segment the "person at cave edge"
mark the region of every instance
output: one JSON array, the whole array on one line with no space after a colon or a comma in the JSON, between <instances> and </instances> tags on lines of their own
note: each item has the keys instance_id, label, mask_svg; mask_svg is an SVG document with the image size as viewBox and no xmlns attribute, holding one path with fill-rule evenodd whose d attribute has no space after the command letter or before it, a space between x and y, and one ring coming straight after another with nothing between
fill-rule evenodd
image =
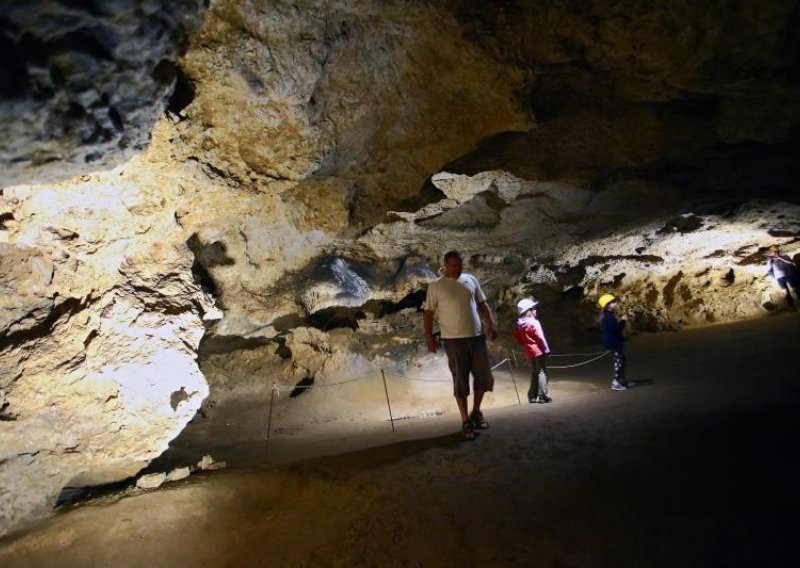
<instances>
[{"instance_id":1,"label":"person at cave edge","mask_svg":"<svg viewBox=\"0 0 800 568\"><path fill-rule=\"evenodd\" d=\"M454 394L461 417L463 438L471 440L477 436L475 430L489 428L480 409L485 392L493 390L494 381L489 361L486 340L487 335L493 341L497 336L496 325L484 293L476 277L463 271L463 259L458 251L449 251L444 256L443 275L428 286L423 316L425 342L429 352L436 352L439 347L439 342L433 332L434 318L438 320L443 344L454 383ZM468 398L470 394L469 374L472 374L474 391L472 411L468 413Z\"/></svg>"},{"instance_id":2,"label":"person at cave edge","mask_svg":"<svg viewBox=\"0 0 800 568\"><path fill-rule=\"evenodd\" d=\"M774 245L770 246L767 258L767 275L771 277L782 291L784 292L787 303L792 310L798 310L792 297L792 290L799 300L798 293L799 288L798 283L798 271L796 265L788 256L781 254L778 246Z\"/></svg>"}]
</instances>

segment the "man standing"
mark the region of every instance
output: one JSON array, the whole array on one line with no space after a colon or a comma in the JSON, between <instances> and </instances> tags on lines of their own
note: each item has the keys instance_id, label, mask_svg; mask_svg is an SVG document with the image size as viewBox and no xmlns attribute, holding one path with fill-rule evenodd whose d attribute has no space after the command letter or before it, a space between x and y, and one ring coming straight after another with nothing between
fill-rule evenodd
<instances>
[{"instance_id":1,"label":"man standing","mask_svg":"<svg viewBox=\"0 0 800 568\"><path fill-rule=\"evenodd\" d=\"M470 274L463 273L463 259L458 251L450 251L444 255L444 275L428 286L424 315L424 329L426 345L430 352L436 352L439 346L437 339L433 334L434 313L439 322L443 342L454 384L454 395L461 415L463 437L470 440L476 437L475 429L488 429L488 423L483 417L480 408L485 392L493 390L493 379L486 344L486 336L493 340L498 336L495 323L483 292L476 278ZM469 377L471 372L473 376L474 395L472 412L468 413ZM481 316L486 323L486 335L484 333Z\"/></svg>"}]
</instances>

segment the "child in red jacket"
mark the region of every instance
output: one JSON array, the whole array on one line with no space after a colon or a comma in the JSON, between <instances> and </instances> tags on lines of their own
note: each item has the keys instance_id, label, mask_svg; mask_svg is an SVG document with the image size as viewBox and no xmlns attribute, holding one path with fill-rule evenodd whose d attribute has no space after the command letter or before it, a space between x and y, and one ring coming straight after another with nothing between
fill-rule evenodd
<instances>
[{"instance_id":1,"label":"child in red jacket","mask_svg":"<svg viewBox=\"0 0 800 568\"><path fill-rule=\"evenodd\" d=\"M537 317L537 307L539 302L533 299L526 298L519 301L517 305L519 315L514 333L514 340L524 347L525 356L532 362L532 372L530 386L528 392L529 403L548 403L552 401L548 393L548 380L546 372L547 360L550 350L540 322Z\"/></svg>"}]
</instances>

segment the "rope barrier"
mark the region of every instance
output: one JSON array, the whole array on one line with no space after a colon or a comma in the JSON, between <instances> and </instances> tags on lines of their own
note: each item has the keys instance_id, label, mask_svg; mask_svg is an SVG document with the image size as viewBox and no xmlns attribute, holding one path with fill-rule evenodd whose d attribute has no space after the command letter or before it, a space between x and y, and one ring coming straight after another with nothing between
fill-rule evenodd
<instances>
[{"instance_id":1,"label":"rope barrier","mask_svg":"<svg viewBox=\"0 0 800 568\"><path fill-rule=\"evenodd\" d=\"M597 351L599 352L585 353L579 353L557 354L549 354L548 357L566 357L589 356L593 356L607 353L604 351ZM524 351L512 350L512 354L519 354L524 355Z\"/></svg>"},{"instance_id":2,"label":"rope barrier","mask_svg":"<svg viewBox=\"0 0 800 568\"><path fill-rule=\"evenodd\" d=\"M349 383L356 382L373 378L377 376L377 373L371 375L367 375L347 380L334 383L322 384L301 385L297 385L292 388L294 389L303 389L324 388L338 386Z\"/></svg>"},{"instance_id":3,"label":"rope barrier","mask_svg":"<svg viewBox=\"0 0 800 568\"><path fill-rule=\"evenodd\" d=\"M597 351L599 352L585 353L579 353L557 354L552 354L548 356L552 357L566 357L589 356L593 356L607 353L607 351Z\"/></svg>"},{"instance_id":4,"label":"rope barrier","mask_svg":"<svg viewBox=\"0 0 800 568\"><path fill-rule=\"evenodd\" d=\"M392 431L395 431L394 420L386 378L387 374L408 381L439 383L451 383L453 379L432 379L403 375L381 368L379 372L383 383ZM565 357L592 356L589 360L569 365L553 366L548 366L548 369L566 369L578 367L592 363L606 356L610 352L604 351L603 352L550 355L552 357ZM292 390L334 387L375 378L379 373L375 373L333 383L301 385L295 385ZM489 369L494 370L506 364L513 383L519 404L521 404L520 398L513 369L517 364L516 355L519 351L511 350L510 355L494 365ZM267 424L266 441L270 442L274 403L276 398L280 398L280 389L277 383L273 381L269 399L269 406L267 418ZM221 374L229 379L232 377L214 365L208 365L210 372Z\"/></svg>"},{"instance_id":5,"label":"rope barrier","mask_svg":"<svg viewBox=\"0 0 800 568\"><path fill-rule=\"evenodd\" d=\"M579 363L570 365L556 366L550 366L548 365L547 369L566 369L578 367L589 364L602 358L609 354L607 352L603 352L603 353L589 360Z\"/></svg>"},{"instance_id":6,"label":"rope barrier","mask_svg":"<svg viewBox=\"0 0 800 568\"><path fill-rule=\"evenodd\" d=\"M334 383L302 385L294 385L293 390L305 390L319 388L324 388L340 386L346 384L367 380L377 377L378 373L366 375ZM566 354L560 355L564 357L568 356L593 355L598 355L587 361L570 365L564 365L558 366L548 365L548 369L563 369L574 368L589 364L600 359L609 353L604 351L595 353L585 354ZM453 379L432 379L416 377L408 375L403 375L382 369L381 368L380 373L410 381L438 383L450 383ZM494 370L507 363L511 369L510 358L505 358L492 366L490 370ZM280 397L280 390L277 385L273 382L273 395ZM213 372L221 374L231 379L231 377L217 368L213 368ZM512 350L513 355L520 352ZM551 358L559 355L550 355Z\"/></svg>"},{"instance_id":7,"label":"rope barrier","mask_svg":"<svg viewBox=\"0 0 800 568\"><path fill-rule=\"evenodd\" d=\"M410 381L421 382L444 383L452 383L452 379L425 379L402 375L395 373L388 372L389 375L406 380Z\"/></svg>"},{"instance_id":8,"label":"rope barrier","mask_svg":"<svg viewBox=\"0 0 800 568\"><path fill-rule=\"evenodd\" d=\"M424 382L451 383L453 379L429 379L416 377L408 375L404 375L383 369L380 371L387 375L402 379L411 381ZM494 370L510 360L507 357L490 368Z\"/></svg>"},{"instance_id":9,"label":"rope barrier","mask_svg":"<svg viewBox=\"0 0 800 568\"><path fill-rule=\"evenodd\" d=\"M598 360L606 356L610 352L605 351L588 354L582 354L583 356L590 355L597 355L586 361L569 365L547 365L547 370L554 369L565 369L574 368L586 365ZM570 354L568 355L560 355L563 356L577 356L581 354ZM554 357L554 355L548 355L548 357Z\"/></svg>"}]
</instances>

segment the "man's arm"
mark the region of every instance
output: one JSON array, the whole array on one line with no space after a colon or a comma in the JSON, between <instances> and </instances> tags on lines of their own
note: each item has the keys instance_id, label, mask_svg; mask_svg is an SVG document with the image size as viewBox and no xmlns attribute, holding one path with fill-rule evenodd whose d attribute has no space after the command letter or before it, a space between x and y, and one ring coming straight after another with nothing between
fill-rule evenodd
<instances>
[{"instance_id":1,"label":"man's arm","mask_svg":"<svg viewBox=\"0 0 800 568\"><path fill-rule=\"evenodd\" d=\"M433 328L434 312L429 310L424 310L423 314L424 334L426 345L430 352L436 352L438 348L438 343L433 333Z\"/></svg>"},{"instance_id":2,"label":"man's arm","mask_svg":"<svg viewBox=\"0 0 800 568\"><path fill-rule=\"evenodd\" d=\"M478 308L479 312L483 318L487 329L487 333L490 339L493 340L497 338L497 334L496 325L490 309L486 301L478 302Z\"/></svg>"}]
</instances>

